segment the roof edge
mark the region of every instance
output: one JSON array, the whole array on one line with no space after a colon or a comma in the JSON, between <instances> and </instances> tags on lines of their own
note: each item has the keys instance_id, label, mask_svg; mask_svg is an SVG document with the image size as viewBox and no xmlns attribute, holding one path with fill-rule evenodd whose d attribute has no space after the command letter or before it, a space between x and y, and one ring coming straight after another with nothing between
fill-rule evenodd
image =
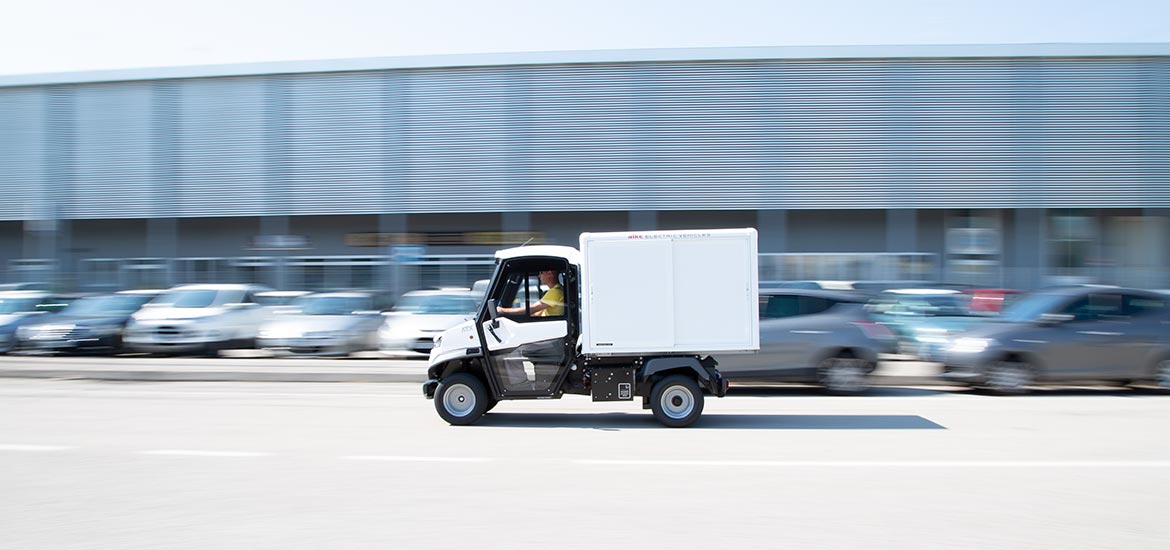
<instances>
[{"instance_id":1,"label":"roof edge","mask_svg":"<svg viewBox=\"0 0 1170 550\"><path fill-rule=\"evenodd\" d=\"M783 46L700 48L629 49L406 56L182 66L10 75L0 75L0 87L51 85L152 80L338 72L469 67L650 62L707 61L733 61L801 59L946 58L1059 57L1099 57L1170 56L1170 43L1038 43L1032 44Z\"/></svg>"}]
</instances>

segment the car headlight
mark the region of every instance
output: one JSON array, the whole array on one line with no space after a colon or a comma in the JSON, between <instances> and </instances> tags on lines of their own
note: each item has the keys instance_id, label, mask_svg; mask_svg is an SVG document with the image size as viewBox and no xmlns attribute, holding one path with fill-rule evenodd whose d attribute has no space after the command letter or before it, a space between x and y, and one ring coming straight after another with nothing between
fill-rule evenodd
<instances>
[{"instance_id":1,"label":"car headlight","mask_svg":"<svg viewBox=\"0 0 1170 550\"><path fill-rule=\"evenodd\" d=\"M995 340L984 338L961 337L954 340L948 349L949 352L956 353L978 353L984 351L990 346L995 344Z\"/></svg>"}]
</instances>

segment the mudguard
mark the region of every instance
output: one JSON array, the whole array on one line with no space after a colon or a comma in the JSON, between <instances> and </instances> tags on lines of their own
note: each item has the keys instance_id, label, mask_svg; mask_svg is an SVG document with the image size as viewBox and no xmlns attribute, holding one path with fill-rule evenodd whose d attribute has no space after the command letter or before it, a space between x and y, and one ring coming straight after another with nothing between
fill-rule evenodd
<instances>
[{"instance_id":1,"label":"mudguard","mask_svg":"<svg viewBox=\"0 0 1170 550\"><path fill-rule=\"evenodd\" d=\"M693 373L698 383L711 393L720 397L725 396L728 386L727 382L715 367L716 361L710 357L701 359L691 356L673 356L669 357L658 357L647 360L643 365L639 375L640 384L659 373L684 369Z\"/></svg>"}]
</instances>

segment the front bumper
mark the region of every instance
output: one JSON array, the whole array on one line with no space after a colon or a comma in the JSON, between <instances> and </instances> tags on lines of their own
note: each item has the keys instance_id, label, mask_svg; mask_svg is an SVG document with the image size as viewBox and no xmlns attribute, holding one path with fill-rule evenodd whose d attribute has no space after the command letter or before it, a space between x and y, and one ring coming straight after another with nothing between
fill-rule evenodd
<instances>
[{"instance_id":1,"label":"front bumper","mask_svg":"<svg viewBox=\"0 0 1170 550\"><path fill-rule=\"evenodd\" d=\"M991 361L991 356L985 353L945 353L943 357L943 372L938 376L945 381L974 385L978 385L986 382L986 372L985 365Z\"/></svg>"},{"instance_id":2,"label":"front bumper","mask_svg":"<svg viewBox=\"0 0 1170 550\"><path fill-rule=\"evenodd\" d=\"M347 339L319 337L301 337L297 338L257 338L257 347L278 355L311 355L315 356L348 355L353 347Z\"/></svg>"}]
</instances>

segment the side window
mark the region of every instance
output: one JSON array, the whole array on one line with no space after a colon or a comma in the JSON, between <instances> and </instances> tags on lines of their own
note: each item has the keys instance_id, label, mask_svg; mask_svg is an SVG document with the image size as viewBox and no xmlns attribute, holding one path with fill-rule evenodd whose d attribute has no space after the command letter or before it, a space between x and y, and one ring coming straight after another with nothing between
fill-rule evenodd
<instances>
[{"instance_id":1,"label":"side window","mask_svg":"<svg viewBox=\"0 0 1170 550\"><path fill-rule=\"evenodd\" d=\"M824 298L806 296L801 298L801 314L807 315L820 313L825 311L833 305L833 302Z\"/></svg>"},{"instance_id":2,"label":"side window","mask_svg":"<svg viewBox=\"0 0 1170 550\"><path fill-rule=\"evenodd\" d=\"M768 297L766 306L761 308L762 318L781 318L795 316L800 314L800 305L798 296L779 295Z\"/></svg>"},{"instance_id":3,"label":"side window","mask_svg":"<svg viewBox=\"0 0 1170 550\"><path fill-rule=\"evenodd\" d=\"M1117 318L1123 316L1122 301L1121 296L1117 294L1091 294L1069 304L1061 313L1072 314L1077 321Z\"/></svg>"},{"instance_id":4,"label":"side window","mask_svg":"<svg viewBox=\"0 0 1170 550\"><path fill-rule=\"evenodd\" d=\"M527 322L557 319L564 319L567 311L567 294L565 288L565 268L563 264L527 261L508 265L504 283L495 296L498 306L512 310L504 314L511 319L520 322Z\"/></svg>"},{"instance_id":5,"label":"side window","mask_svg":"<svg viewBox=\"0 0 1170 550\"><path fill-rule=\"evenodd\" d=\"M1166 307L1166 300L1159 298L1136 295L1123 295L1123 308L1126 315L1137 317L1160 313L1165 311Z\"/></svg>"}]
</instances>

